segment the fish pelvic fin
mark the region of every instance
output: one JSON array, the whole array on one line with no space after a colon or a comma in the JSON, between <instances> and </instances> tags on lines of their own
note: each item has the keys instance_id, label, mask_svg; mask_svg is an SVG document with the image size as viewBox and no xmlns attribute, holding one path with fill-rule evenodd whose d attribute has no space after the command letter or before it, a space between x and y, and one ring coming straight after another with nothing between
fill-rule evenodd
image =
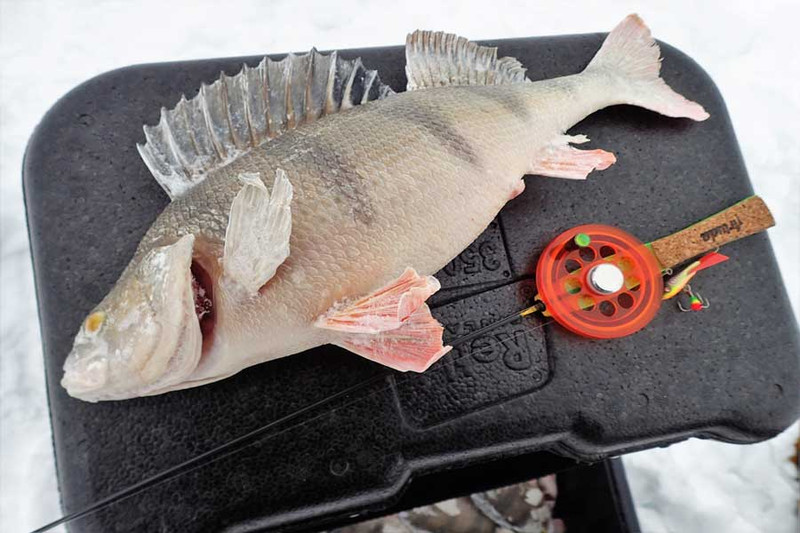
<instances>
[{"instance_id":1,"label":"fish pelvic fin","mask_svg":"<svg viewBox=\"0 0 800 533\"><path fill-rule=\"evenodd\" d=\"M277 269L289 255L292 223L291 214L291 203L293 195L293 189L285 172L278 168L270 195L259 174L240 174L239 179L243 182L243 186L232 202L225 237L223 259L223 281L232 282L234 287L241 288L249 295L255 295L261 287L274 276Z\"/></svg>"},{"instance_id":2,"label":"fish pelvic fin","mask_svg":"<svg viewBox=\"0 0 800 533\"><path fill-rule=\"evenodd\" d=\"M425 301L441 287L437 279L431 276L420 276L413 268L406 268L402 275L385 286L353 302L336 305L316 321L315 326L336 332L333 343L368 359L400 371L424 371L452 348L442 344L443 327L431 314Z\"/></svg>"},{"instance_id":3,"label":"fish pelvic fin","mask_svg":"<svg viewBox=\"0 0 800 533\"><path fill-rule=\"evenodd\" d=\"M610 76L621 83L615 85L619 90L614 92L620 103L630 104L645 108L670 117L683 117L698 121L706 120L710 116L701 105L685 98L670 88L660 76L660 50L649 29L638 15L632 13L612 30L593 59L583 73Z\"/></svg>"},{"instance_id":4,"label":"fish pelvic fin","mask_svg":"<svg viewBox=\"0 0 800 533\"><path fill-rule=\"evenodd\" d=\"M414 269L409 267L400 276L383 287L363 297L351 302L344 302L337 304L314 322L317 327L341 332L374 334L399 328L426 300L440 288L438 280L432 276L420 276Z\"/></svg>"},{"instance_id":5,"label":"fish pelvic fin","mask_svg":"<svg viewBox=\"0 0 800 533\"><path fill-rule=\"evenodd\" d=\"M407 36L406 45L406 72L408 81L407 90L414 90L445 86L468 85L496 85L529 82L525 74L526 70L517 59L510 57L497 58L497 48L478 45L454 34L418 30Z\"/></svg>"},{"instance_id":6,"label":"fish pelvic fin","mask_svg":"<svg viewBox=\"0 0 800 533\"><path fill-rule=\"evenodd\" d=\"M341 59L337 52L322 54L313 49L308 54L290 54L279 62L266 57L254 68L245 64L238 74L229 77L224 72L210 85L202 84L197 96L189 100L183 96L173 109L162 108L158 126L144 126L146 144L137 144L140 155L157 181L172 199L180 196L204 180L207 174L231 162L250 150L303 124L317 120L321 117L394 94L391 88L382 82L377 72L365 68L360 58L349 60Z\"/></svg>"},{"instance_id":7,"label":"fish pelvic fin","mask_svg":"<svg viewBox=\"0 0 800 533\"><path fill-rule=\"evenodd\" d=\"M423 372L453 348L449 346L444 346L442 341L443 327L431 314L427 304L422 304L419 308L406 318L398 328L376 333L349 333L333 343L367 359L402 372L410 371Z\"/></svg>"}]
</instances>

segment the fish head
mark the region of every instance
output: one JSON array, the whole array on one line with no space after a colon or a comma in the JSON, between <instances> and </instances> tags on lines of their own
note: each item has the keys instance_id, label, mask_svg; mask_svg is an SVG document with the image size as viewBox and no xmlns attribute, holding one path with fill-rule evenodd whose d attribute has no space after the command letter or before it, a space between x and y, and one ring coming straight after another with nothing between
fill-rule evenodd
<instances>
[{"instance_id":1,"label":"fish head","mask_svg":"<svg viewBox=\"0 0 800 533\"><path fill-rule=\"evenodd\" d=\"M195 310L191 268L194 236L187 235L168 245L154 247L129 267L108 295L86 318L75 338L72 350L65 361L62 384L71 396L88 401L123 399L157 393L165 388L185 380L198 364L202 350L202 335Z\"/></svg>"}]
</instances>

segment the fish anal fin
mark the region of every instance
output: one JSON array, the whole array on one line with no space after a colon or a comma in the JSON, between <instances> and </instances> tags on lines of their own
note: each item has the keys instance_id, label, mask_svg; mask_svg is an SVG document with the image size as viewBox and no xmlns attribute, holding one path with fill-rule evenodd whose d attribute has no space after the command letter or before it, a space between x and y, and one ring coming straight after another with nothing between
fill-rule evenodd
<instances>
[{"instance_id":1,"label":"fish anal fin","mask_svg":"<svg viewBox=\"0 0 800 533\"><path fill-rule=\"evenodd\" d=\"M616 162L616 157L611 153L600 149L590 150L584 150L573 147L570 143L577 144L587 142L588 138L583 135L573 136L562 135L539 152L534 160L529 173L543 176L570 179L586 179L589 173L595 170L604 170Z\"/></svg>"},{"instance_id":2,"label":"fish anal fin","mask_svg":"<svg viewBox=\"0 0 800 533\"><path fill-rule=\"evenodd\" d=\"M398 328L373 334L367 333L352 333L344 335L336 344L365 358L396 370L403 371L423 372L451 350L452 346L444 346L442 340L443 327L431 314L427 304L422 304Z\"/></svg>"},{"instance_id":3,"label":"fish anal fin","mask_svg":"<svg viewBox=\"0 0 800 533\"><path fill-rule=\"evenodd\" d=\"M407 36L406 47L406 72L408 80L407 89L412 90L445 86L468 85L496 85L514 83L524 83L529 81L525 75L526 70L516 59L509 57L497 58L497 49L493 47L480 46L462 37L449 33L418 30Z\"/></svg>"},{"instance_id":4,"label":"fish anal fin","mask_svg":"<svg viewBox=\"0 0 800 533\"><path fill-rule=\"evenodd\" d=\"M407 268L400 276L383 287L355 301L336 305L315 322L316 327L343 332L373 334L399 328L416 311L424 305L425 300L441 287L437 279L431 276L420 276L413 268Z\"/></svg>"},{"instance_id":5,"label":"fish anal fin","mask_svg":"<svg viewBox=\"0 0 800 533\"><path fill-rule=\"evenodd\" d=\"M271 195L257 174L242 174L238 177L244 184L232 203L225 238L223 259L222 260L224 278L242 288L250 295L255 294L274 274L290 253L289 244L292 224L291 215L292 186L283 170L277 169Z\"/></svg>"}]
</instances>

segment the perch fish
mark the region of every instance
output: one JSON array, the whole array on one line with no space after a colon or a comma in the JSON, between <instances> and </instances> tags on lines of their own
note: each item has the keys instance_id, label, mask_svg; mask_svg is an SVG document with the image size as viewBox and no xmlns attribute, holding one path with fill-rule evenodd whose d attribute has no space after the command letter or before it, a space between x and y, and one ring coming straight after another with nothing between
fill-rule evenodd
<instances>
[{"instance_id":1,"label":"perch fish","mask_svg":"<svg viewBox=\"0 0 800 533\"><path fill-rule=\"evenodd\" d=\"M674 92L660 77L660 51L640 17L631 14L612 31L583 72L531 83L519 61L449 33L417 31L406 38L407 91L396 94L360 61L315 52L269 60L201 87L199 95L162 112L159 125L145 128L146 144L139 146L141 157L172 200L147 232L117 283L83 322L65 364L62 384L70 395L91 402L158 394L217 381L253 365L330 343L400 371L424 371L448 351L442 340L442 329L425 302L440 286L433 276L483 232L507 201L524 192L524 174L579 180L616 162L611 152L573 147L588 140L584 135L566 135L567 130L588 115L609 105L632 104L669 116L702 121L709 116L701 106Z\"/></svg>"}]
</instances>

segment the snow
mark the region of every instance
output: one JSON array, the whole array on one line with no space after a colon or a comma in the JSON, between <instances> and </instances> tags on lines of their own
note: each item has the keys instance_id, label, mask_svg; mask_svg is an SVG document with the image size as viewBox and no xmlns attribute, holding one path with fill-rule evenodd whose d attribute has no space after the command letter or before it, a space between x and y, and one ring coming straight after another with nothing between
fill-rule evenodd
<instances>
[{"instance_id":1,"label":"snow","mask_svg":"<svg viewBox=\"0 0 800 533\"><path fill-rule=\"evenodd\" d=\"M0 292L0 531L25 531L58 517L59 511L36 310L22 199L20 172L25 143L38 121L55 100L82 81L113 68L138 63L307 50L312 44L324 49L401 44L407 32L418 27L450 30L475 39L608 31L629 12L639 11L658 37L688 53L713 76L727 103L756 190L773 210L778 223L770 234L796 314L800 308L800 282L796 266L800 261L800 154L796 133L800 118L800 94L792 80L800 79L800 64L794 39L800 8L794 1L706 2L680 0L598 2L574 0L566 8L562 2L502 1L486 2L383 1L361 2L353 0L305 3L290 1L166 2L22 1L0 0ZM695 440L624 457L643 531L650 532L798 532L797 506L798 496L797 470L787 461L799 432L797 424L779 437L757 445L743 446Z\"/></svg>"}]
</instances>

